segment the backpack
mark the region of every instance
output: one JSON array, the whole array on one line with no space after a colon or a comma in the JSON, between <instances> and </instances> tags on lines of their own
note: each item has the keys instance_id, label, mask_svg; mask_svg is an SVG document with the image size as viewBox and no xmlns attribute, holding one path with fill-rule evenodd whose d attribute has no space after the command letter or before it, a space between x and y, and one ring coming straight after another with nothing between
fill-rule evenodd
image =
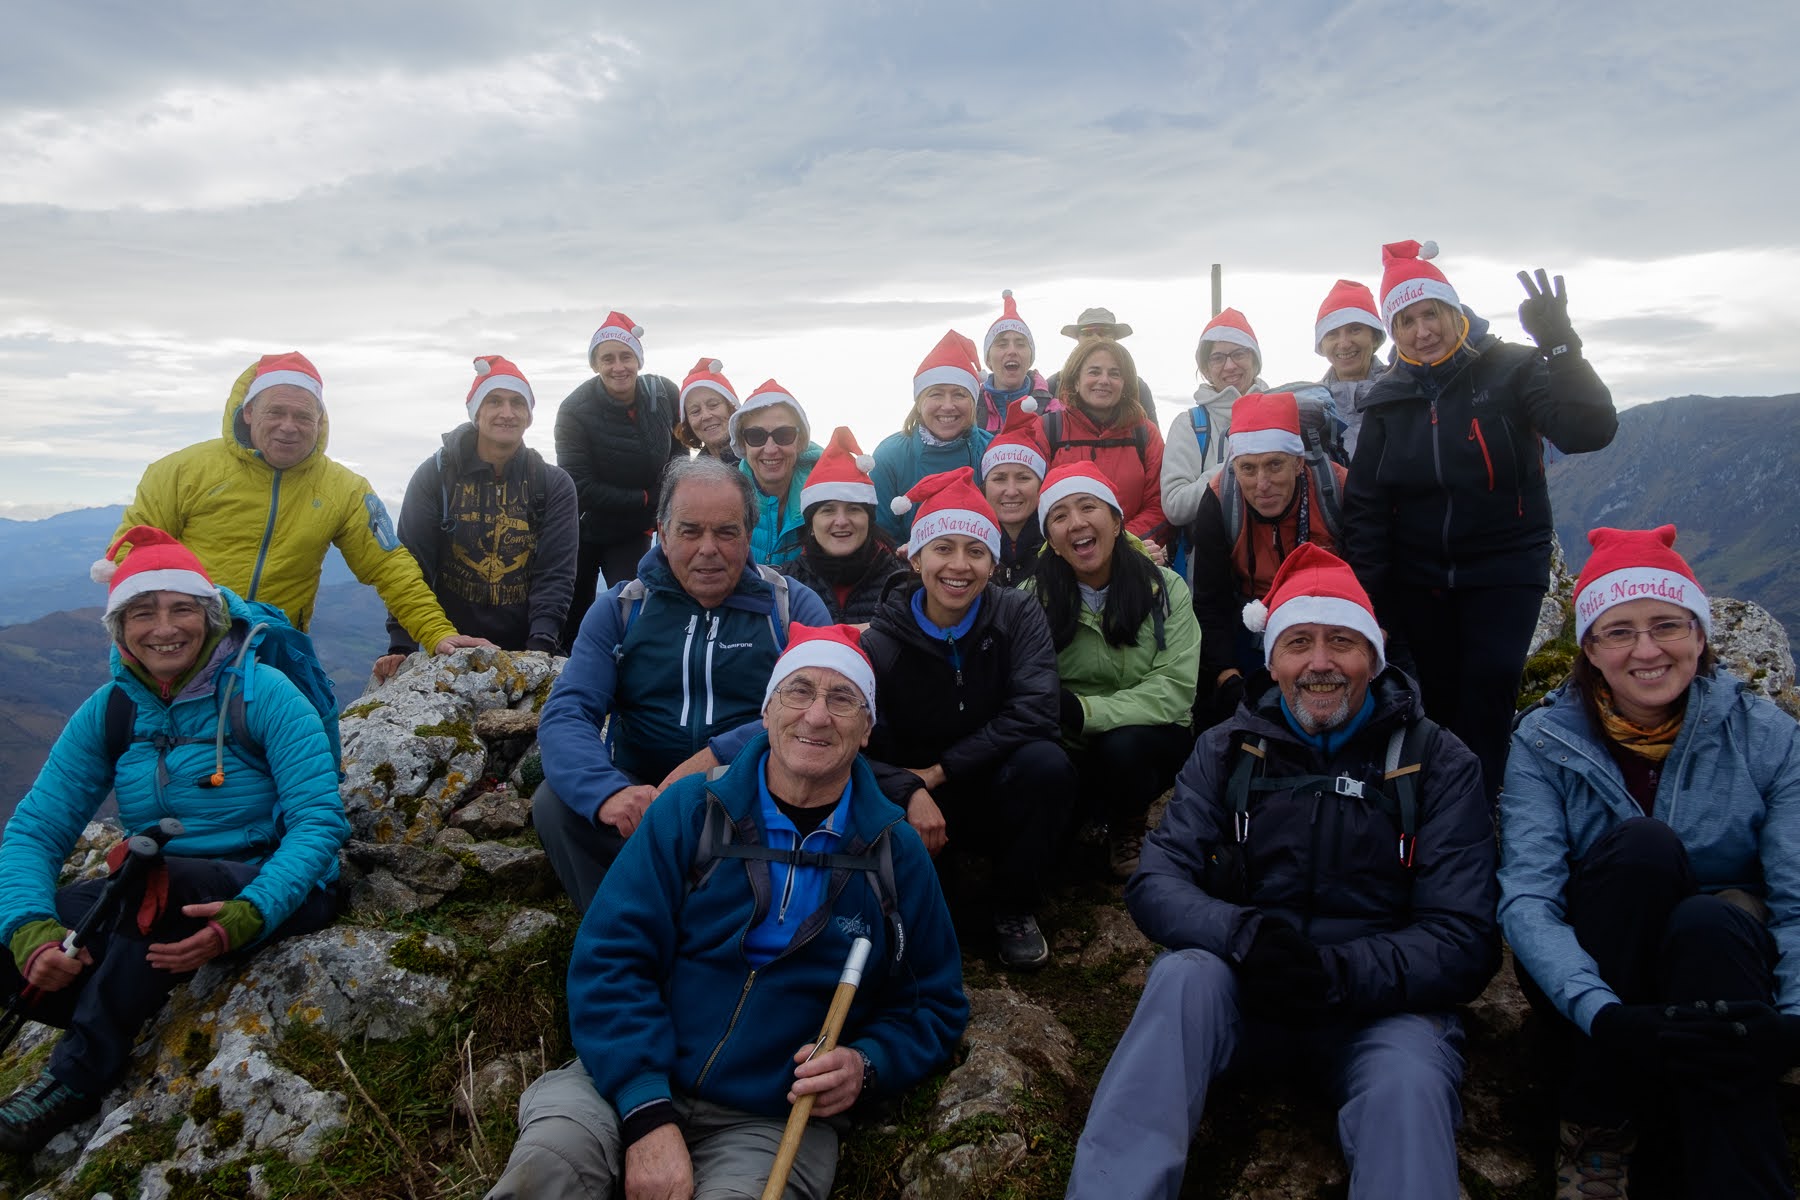
<instances>
[{"instance_id":1,"label":"backpack","mask_svg":"<svg viewBox=\"0 0 1800 1200\"><path fill-rule=\"evenodd\" d=\"M791 602L788 577L773 567L762 564L754 564L759 576L770 585L774 595L774 609L768 618L778 655L786 650L791 622ZM624 641L647 596L647 589L640 579L633 578L622 587L617 598L620 608L620 628L618 645L614 649L615 658L622 649Z\"/></svg>"},{"instance_id":2,"label":"backpack","mask_svg":"<svg viewBox=\"0 0 1800 1200\"><path fill-rule=\"evenodd\" d=\"M528 447L522 447L525 458L525 482L528 499L528 523L534 532L540 527L547 513L547 493L544 478L544 463L541 455ZM439 528L441 533L450 534L455 532L456 523L450 515L449 485L445 475L445 447L440 446L434 456L440 489Z\"/></svg>"},{"instance_id":3,"label":"backpack","mask_svg":"<svg viewBox=\"0 0 1800 1200\"><path fill-rule=\"evenodd\" d=\"M1414 868L1418 811L1417 784L1424 760L1434 753L1440 726L1428 718L1422 717L1404 724L1390 735L1384 758L1383 783L1393 785L1390 789L1348 776L1294 775L1266 778L1267 740L1262 738L1237 742L1238 756L1225 791L1233 812L1233 827L1239 859L1238 870L1243 870L1242 849L1250 833L1249 801L1252 795L1306 786L1327 785L1337 794L1365 798L1372 788L1377 804L1398 827L1398 856L1404 869Z\"/></svg>"},{"instance_id":4,"label":"backpack","mask_svg":"<svg viewBox=\"0 0 1800 1200\"><path fill-rule=\"evenodd\" d=\"M873 891L889 931L893 965L900 965L906 949L904 923L898 908L890 829L885 827L862 855L777 849L764 844L739 841L740 827L733 822L724 806L709 789L701 834L689 869L687 890L689 895L708 879L721 860L782 862L791 868L802 866L861 872ZM723 766L708 771L708 782L718 779L729 767Z\"/></svg>"},{"instance_id":5,"label":"backpack","mask_svg":"<svg viewBox=\"0 0 1800 1200\"><path fill-rule=\"evenodd\" d=\"M135 734L136 706L129 694L115 683L109 691L103 721L108 766L113 768L132 743L142 741L157 744L159 753L176 745L212 742L218 749L216 772L203 785L216 787L223 782L223 743L228 733L238 754L264 775L270 772L264 748L249 728L245 706L256 699L252 666L259 662L282 671L319 714L326 732L338 780L345 778L338 712L332 681L320 663L309 636L291 625L282 609L265 602L244 600L223 587L221 593L233 625L244 624L249 632L230 664L221 671L225 693L220 701L216 734L212 738L143 736Z\"/></svg>"},{"instance_id":6,"label":"backpack","mask_svg":"<svg viewBox=\"0 0 1800 1200\"><path fill-rule=\"evenodd\" d=\"M1135 448L1141 466L1147 468L1148 425L1143 420L1134 424L1128 436L1103 437L1091 439L1080 438L1064 440L1063 435L1063 409L1042 414L1041 421L1052 458L1061 448L1072 447L1105 448L1131 446Z\"/></svg>"},{"instance_id":7,"label":"backpack","mask_svg":"<svg viewBox=\"0 0 1800 1200\"><path fill-rule=\"evenodd\" d=\"M1319 519L1335 539L1340 538L1342 527L1342 500L1332 460L1322 453L1309 449L1302 457L1303 470L1311 482L1311 492L1318 510ZM1243 527L1246 508L1235 473L1230 468L1221 471L1218 478L1220 507L1226 534L1226 544L1235 548Z\"/></svg>"},{"instance_id":8,"label":"backpack","mask_svg":"<svg viewBox=\"0 0 1800 1200\"><path fill-rule=\"evenodd\" d=\"M1309 382L1298 382L1271 388L1269 392L1290 392L1295 395L1299 411L1302 438L1309 454L1316 453L1340 465L1348 466L1348 456L1344 449L1342 437L1346 425L1339 415L1335 398L1325 385ZM1203 404L1196 404L1187 411L1204 461L1210 444L1210 416Z\"/></svg>"}]
</instances>

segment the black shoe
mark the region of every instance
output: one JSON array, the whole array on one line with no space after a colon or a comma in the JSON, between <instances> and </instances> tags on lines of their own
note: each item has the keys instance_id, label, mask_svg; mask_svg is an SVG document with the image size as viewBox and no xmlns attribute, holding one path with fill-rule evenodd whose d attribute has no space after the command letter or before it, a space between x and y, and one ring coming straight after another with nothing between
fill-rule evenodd
<instances>
[{"instance_id":1,"label":"black shoe","mask_svg":"<svg viewBox=\"0 0 1800 1200\"><path fill-rule=\"evenodd\" d=\"M1029 914L996 916L995 921L999 958L1002 965L1010 969L1027 970L1040 968L1050 960L1049 947L1033 916Z\"/></svg>"},{"instance_id":2,"label":"black shoe","mask_svg":"<svg viewBox=\"0 0 1800 1200\"><path fill-rule=\"evenodd\" d=\"M66 1086L45 1071L35 1080L0 1102L0 1151L18 1154L35 1153L59 1133L97 1111L98 1100Z\"/></svg>"}]
</instances>

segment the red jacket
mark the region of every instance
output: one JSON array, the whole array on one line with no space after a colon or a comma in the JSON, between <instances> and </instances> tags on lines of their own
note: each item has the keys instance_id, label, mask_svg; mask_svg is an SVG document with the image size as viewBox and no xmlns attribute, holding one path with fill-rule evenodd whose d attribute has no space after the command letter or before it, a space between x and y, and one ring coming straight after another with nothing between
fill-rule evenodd
<instances>
[{"instance_id":1,"label":"red jacket","mask_svg":"<svg viewBox=\"0 0 1800 1200\"><path fill-rule=\"evenodd\" d=\"M1093 462L1108 479L1122 505L1127 531L1162 543L1168 539L1161 503L1161 477L1164 443L1159 429L1149 420L1102 430L1075 406L1045 417L1044 429L1051 448L1050 468L1069 462ZM1050 418L1060 417L1060 425Z\"/></svg>"}]
</instances>

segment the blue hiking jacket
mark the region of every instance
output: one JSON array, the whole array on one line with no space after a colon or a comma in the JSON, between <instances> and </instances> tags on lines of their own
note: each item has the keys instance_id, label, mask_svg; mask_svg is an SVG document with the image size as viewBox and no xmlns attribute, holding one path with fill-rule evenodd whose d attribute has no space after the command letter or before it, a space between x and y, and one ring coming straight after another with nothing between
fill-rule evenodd
<instances>
[{"instance_id":1,"label":"blue hiking jacket","mask_svg":"<svg viewBox=\"0 0 1800 1200\"><path fill-rule=\"evenodd\" d=\"M336 769L320 714L280 670L257 662L244 720L266 756L267 774L241 754L228 725L224 746L224 782L218 787L201 786L215 770L215 745L225 673L248 631L236 622L205 663L172 699L164 701L126 667L116 646L111 655L112 680L87 699L66 724L30 791L21 800L0 841L0 942L27 922L56 916L54 899L61 867L112 786L116 793L121 824L132 834L174 815L187 830L165 846L169 856L236 858L259 866L259 873L237 896L253 904L263 919L262 937L273 933L304 901L311 889L338 877L338 852L351 832L339 798ZM123 688L136 706L134 738L113 769L106 745L105 712L112 688ZM163 750L142 739L195 738Z\"/></svg>"},{"instance_id":2,"label":"blue hiking jacket","mask_svg":"<svg viewBox=\"0 0 1800 1200\"><path fill-rule=\"evenodd\" d=\"M853 801L839 851L860 855L884 832L891 838L897 909L904 927L904 955L899 963L874 885L863 871L832 870L825 903L801 922L784 954L753 970L743 944L775 900L770 863L719 858L690 891L690 874L710 797L727 811L744 844L764 841L757 787L769 742L759 734L717 779L685 777L657 799L607 875L578 932L570 962L567 993L573 1042L600 1094L621 1114L678 1092L765 1116L783 1116L797 1048L815 1039L855 936L869 937L874 947L839 1041L869 1056L883 1093L908 1088L948 1058L968 1021L957 942L931 860L901 810L885 799L861 756L852 765Z\"/></svg>"},{"instance_id":3,"label":"blue hiking jacket","mask_svg":"<svg viewBox=\"0 0 1800 1200\"><path fill-rule=\"evenodd\" d=\"M786 633L778 640L773 591L750 559L736 588L716 609L705 609L678 585L661 546L653 546L639 562L637 575L647 593L626 631L619 598L624 582L600 596L584 617L569 659L542 710L539 733L545 776L559 799L590 822L607 797L634 783L659 784L670 769L708 745L722 763L731 761L746 740L760 730L763 696ZM812 626L832 623L824 602L802 584L789 580L790 621ZM602 727L610 715L616 726L611 739L602 736Z\"/></svg>"},{"instance_id":4,"label":"blue hiking jacket","mask_svg":"<svg viewBox=\"0 0 1800 1200\"><path fill-rule=\"evenodd\" d=\"M798 455L794 472L784 496L767 495L761 490L748 461L739 461L738 468L752 482L758 505L757 523L752 533L752 550L756 560L772 566L779 566L800 555L804 518L800 497L812 470L822 455L822 446L809 442Z\"/></svg>"},{"instance_id":5,"label":"blue hiking jacket","mask_svg":"<svg viewBox=\"0 0 1800 1200\"><path fill-rule=\"evenodd\" d=\"M1652 813L1680 836L1702 891L1742 888L1764 896L1771 910L1769 924L1783 955L1776 968L1779 1008L1800 1014L1800 725L1723 669L1711 677L1697 676L1689 687L1686 718L1659 780ZM1643 816L1573 687L1564 687L1548 706L1531 711L1514 732L1500 804L1502 846L1500 919L1516 958L1565 1016L1587 1032L1598 1009L1618 1000L1566 922L1563 905L1571 864L1583 858L1601 836L1624 821Z\"/></svg>"},{"instance_id":6,"label":"blue hiking jacket","mask_svg":"<svg viewBox=\"0 0 1800 1200\"><path fill-rule=\"evenodd\" d=\"M903 550L907 544L913 519L911 513L900 515L893 512L890 501L903 494L927 476L955 470L967 465L973 470L978 482L981 475L981 458L995 435L979 428L973 429L947 446L927 446L919 432L892 434L880 443L874 453L875 465L870 474L877 490L877 520Z\"/></svg>"}]
</instances>

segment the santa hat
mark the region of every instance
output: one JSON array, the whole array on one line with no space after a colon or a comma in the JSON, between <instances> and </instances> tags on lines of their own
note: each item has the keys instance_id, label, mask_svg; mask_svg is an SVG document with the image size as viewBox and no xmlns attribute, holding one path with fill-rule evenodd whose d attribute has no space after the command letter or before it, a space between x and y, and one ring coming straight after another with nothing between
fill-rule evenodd
<instances>
[{"instance_id":1,"label":"santa hat","mask_svg":"<svg viewBox=\"0 0 1800 1200\"><path fill-rule=\"evenodd\" d=\"M799 429L799 443L802 449L810 442L810 426L803 408L784 388L771 378L754 390L731 415L728 425L728 434L733 451L741 458L746 457L746 448L740 438L740 427L743 420L758 411L778 404L788 405L795 413Z\"/></svg>"},{"instance_id":2,"label":"santa hat","mask_svg":"<svg viewBox=\"0 0 1800 1200\"><path fill-rule=\"evenodd\" d=\"M682 382L678 399L684 413L686 396L697 387L710 388L722 394L734 409L739 405L739 399L734 388L722 373L722 362L709 356L704 356L698 360Z\"/></svg>"},{"instance_id":3,"label":"santa hat","mask_svg":"<svg viewBox=\"0 0 1800 1200\"><path fill-rule=\"evenodd\" d=\"M765 710L780 683L803 668L818 667L833 670L843 675L863 694L873 720L876 709L876 681L872 664L860 646L860 632L855 626L840 624L813 628L796 622L790 625L788 647L777 660L765 692L764 703Z\"/></svg>"},{"instance_id":4,"label":"santa hat","mask_svg":"<svg viewBox=\"0 0 1800 1200\"><path fill-rule=\"evenodd\" d=\"M1291 392L1249 393L1233 402L1230 413L1227 462L1241 455L1279 452L1300 455L1304 453L1297 397Z\"/></svg>"},{"instance_id":5,"label":"santa hat","mask_svg":"<svg viewBox=\"0 0 1800 1200\"><path fill-rule=\"evenodd\" d=\"M1593 529L1587 536L1593 550L1576 583L1574 597L1577 642L1581 641L1590 627L1609 607L1639 599L1658 599L1689 610L1699 619L1703 633L1710 639L1710 604L1686 561L1672 549L1678 533L1674 525L1664 525L1652 530Z\"/></svg>"},{"instance_id":6,"label":"santa hat","mask_svg":"<svg viewBox=\"0 0 1800 1200\"><path fill-rule=\"evenodd\" d=\"M1357 324L1369 326L1375 331L1375 345L1380 346L1386 337L1385 327L1376 312L1373 294L1365 285L1352 280L1340 279L1335 282L1319 309L1315 326L1315 352L1319 351L1326 333L1348 325Z\"/></svg>"},{"instance_id":7,"label":"santa hat","mask_svg":"<svg viewBox=\"0 0 1800 1200\"><path fill-rule=\"evenodd\" d=\"M1045 477L1039 494L1038 513L1041 528L1047 529L1050 510L1061 500L1071 496L1084 494L1096 496L1123 517L1123 509L1106 476L1091 462L1073 462L1057 466Z\"/></svg>"},{"instance_id":8,"label":"santa hat","mask_svg":"<svg viewBox=\"0 0 1800 1200\"><path fill-rule=\"evenodd\" d=\"M1438 299L1459 310L1462 303L1442 272L1428 261L1438 255L1438 245L1433 241L1420 242L1411 240L1383 245L1382 250L1383 269L1381 318L1391 328L1395 314L1420 300Z\"/></svg>"},{"instance_id":9,"label":"santa hat","mask_svg":"<svg viewBox=\"0 0 1800 1200\"><path fill-rule=\"evenodd\" d=\"M95 582L110 584L105 613L109 615L119 610L137 596L151 591L172 591L196 596L217 598L220 594L196 556L167 532L155 527L141 525L133 527L115 539L104 557L95 561L90 568L90 576ZM122 546L127 548L123 562L117 560Z\"/></svg>"},{"instance_id":10,"label":"santa hat","mask_svg":"<svg viewBox=\"0 0 1800 1200\"><path fill-rule=\"evenodd\" d=\"M1283 631L1295 625L1316 624L1349 628L1369 639L1375 654L1377 675L1386 668L1385 641L1369 599L1350 566L1339 557L1311 542L1302 542L1284 560L1272 580L1266 601L1252 601L1241 610L1246 629L1264 635L1265 667Z\"/></svg>"},{"instance_id":11,"label":"santa hat","mask_svg":"<svg viewBox=\"0 0 1800 1200\"><path fill-rule=\"evenodd\" d=\"M604 341L620 341L633 352L641 368L645 360L641 339L644 331L626 315L617 311L611 311L602 324L591 337L588 350L588 362L592 365L596 351Z\"/></svg>"},{"instance_id":12,"label":"santa hat","mask_svg":"<svg viewBox=\"0 0 1800 1200\"><path fill-rule=\"evenodd\" d=\"M875 506L877 499L875 487L869 475L875 460L862 452L852 431L848 427L840 426L834 429L829 442L814 466L801 492L800 505L803 514L814 505L830 501L842 501Z\"/></svg>"},{"instance_id":13,"label":"santa hat","mask_svg":"<svg viewBox=\"0 0 1800 1200\"><path fill-rule=\"evenodd\" d=\"M987 330L982 345L981 361L985 364L993 343L1001 333L1010 332L1020 333L1027 340L1033 359L1036 352L1035 340L1028 326L1019 316L1011 289L1002 291L1003 313Z\"/></svg>"},{"instance_id":14,"label":"santa hat","mask_svg":"<svg viewBox=\"0 0 1800 1200\"><path fill-rule=\"evenodd\" d=\"M972 468L962 467L955 470L926 476L904 495L896 497L890 504L897 516L913 513L907 556L912 557L937 538L954 534L966 536L982 541L997 558L1000 552L999 521L982 493L974 486Z\"/></svg>"},{"instance_id":15,"label":"santa hat","mask_svg":"<svg viewBox=\"0 0 1800 1200\"><path fill-rule=\"evenodd\" d=\"M297 386L308 392L322 405L322 378L312 363L298 351L260 356L254 370L254 374L245 392L244 403L248 404L258 393L271 387L283 385Z\"/></svg>"},{"instance_id":16,"label":"santa hat","mask_svg":"<svg viewBox=\"0 0 1800 1200\"><path fill-rule=\"evenodd\" d=\"M998 465L1009 463L1022 464L1034 472L1041 481L1047 473L1049 454L1041 420L1035 415L1038 404L1031 396L1025 396L1009 407L1003 428L994 438L981 458L981 472L984 477Z\"/></svg>"},{"instance_id":17,"label":"santa hat","mask_svg":"<svg viewBox=\"0 0 1800 1200\"><path fill-rule=\"evenodd\" d=\"M535 411L535 400L532 391L521 370L508 360L496 354L473 359L476 378L468 394L466 405L469 420L474 421L483 400L489 393L498 389L512 390L523 396L529 411Z\"/></svg>"},{"instance_id":18,"label":"santa hat","mask_svg":"<svg viewBox=\"0 0 1800 1200\"><path fill-rule=\"evenodd\" d=\"M1208 342L1224 342L1248 348L1257 356L1259 364L1262 358L1259 344L1253 330L1244 315L1234 308L1226 308L1211 320L1204 328L1200 338L1201 347Z\"/></svg>"},{"instance_id":19,"label":"santa hat","mask_svg":"<svg viewBox=\"0 0 1800 1200\"><path fill-rule=\"evenodd\" d=\"M939 341L921 363L915 374L913 388L915 399L933 385L948 384L963 388L973 397L980 395L980 378L973 341L954 330L949 330Z\"/></svg>"}]
</instances>

